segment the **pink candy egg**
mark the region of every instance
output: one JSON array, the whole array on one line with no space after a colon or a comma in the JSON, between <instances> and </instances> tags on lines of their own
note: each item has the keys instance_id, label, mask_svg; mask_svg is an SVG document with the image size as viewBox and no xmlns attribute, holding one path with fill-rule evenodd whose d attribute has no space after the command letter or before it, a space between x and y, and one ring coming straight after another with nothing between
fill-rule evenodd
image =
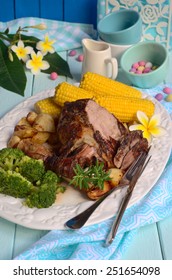
<instances>
[{"instance_id":1,"label":"pink candy egg","mask_svg":"<svg viewBox=\"0 0 172 280\"><path fill-rule=\"evenodd\" d=\"M50 79L52 80L56 80L58 78L58 74L56 72L52 72L50 75Z\"/></svg>"},{"instance_id":2,"label":"pink candy egg","mask_svg":"<svg viewBox=\"0 0 172 280\"><path fill-rule=\"evenodd\" d=\"M171 94L172 93L172 89L169 87L165 87L163 90L164 93L167 94Z\"/></svg>"},{"instance_id":3,"label":"pink candy egg","mask_svg":"<svg viewBox=\"0 0 172 280\"><path fill-rule=\"evenodd\" d=\"M145 67L143 71L143 73L148 73L152 71L151 68L147 67Z\"/></svg>"},{"instance_id":4,"label":"pink candy egg","mask_svg":"<svg viewBox=\"0 0 172 280\"><path fill-rule=\"evenodd\" d=\"M81 54L77 57L77 61L82 62L84 58L83 54Z\"/></svg>"},{"instance_id":5,"label":"pink candy egg","mask_svg":"<svg viewBox=\"0 0 172 280\"><path fill-rule=\"evenodd\" d=\"M146 62L147 61L140 61L138 62L139 66L145 66Z\"/></svg>"},{"instance_id":6,"label":"pink candy egg","mask_svg":"<svg viewBox=\"0 0 172 280\"><path fill-rule=\"evenodd\" d=\"M72 50L69 52L69 56L75 56L76 54L76 50Z\"/></svg>"},{"instance_id":7,"label":"pink candy egg","mask_svg":"<svg viewBox=\"0 0 172 280\"><path fill-rule=\"evenodd\" d=\"M137 69L139 66L138 62L137 62L133 64L132 67L133 68Z\"/></svg>"}]
</instances>

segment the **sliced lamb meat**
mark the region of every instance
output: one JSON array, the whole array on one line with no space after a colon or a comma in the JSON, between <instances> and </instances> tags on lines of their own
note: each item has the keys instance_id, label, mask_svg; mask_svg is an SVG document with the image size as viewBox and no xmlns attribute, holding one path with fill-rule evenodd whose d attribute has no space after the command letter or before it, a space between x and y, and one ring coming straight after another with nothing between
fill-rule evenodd
<instances>
[{"instance_id":1,"label":"sliced lamb meat","mask_svg":"<svg viewBox=\"0 0 172 280\"><path fill-rule=\"evenodd\" d=\"M103 161L106 167L114 167L113 159L120 142L121 137L127 133L127 130L123 124L104 108L100 106L94 101L90 99L82 99L74 102L66 102L60 116L57 128L57 132L62 145L57 154L47 159L46 162L47 167L50 168L64 177L71 178L73 177L74 173L73 169L77 163L84 167L88 166L96 162L96 158L99 161Z\"/></svg>"},{"instance_id":2,"label":"sliced lamb meat","mask_svg":"<svg viewBox=\"0 0 172 280\"><path fill-rule=\"evenodd\" d=\"M114 158L114 165L118 168L122 168L120 169L126 170L132 163L140 154L143 151L147 151L148 149L148 142L142 135L142 131L138 130L137 131L133 131L131 132L122 139L120 145Z\"/></svg>"},{"instance_id":3,"label":"sliced lamb meat","mask_svg":"<svg viewBox=\"0 0 172 280\"><path fill-rule=\"evenodd\" d=\"M119 145L119 141L123 135L127 133L125 126L116 118L104 108L100 106L94 101L90 99L84 99L73 102L67 102L64 107L62 111L57 129L58 135L63 147L67 145L69 150L73 150L78 147L84 142L90 146L94 147L100 157L106 162L109 167L113 165L113 157Z\"/></svg>"},{"instance_id":4,"label":"sliced lamb meat","mask_svg":"<svg viewBox=\"0 0 172 280\"><path fill-rule=\"evenodd\" d=\"M74 169L77 163L78 164L83 168L84 168L91 165L96 163L96 159L102 160L101 159L96 152L95 148L90 146L87 144L83 144L78 148L74 150L69 154L65 156L60 155L60 156L55 155L52 157L47 158L46 163L47 167L54 171L55 172L66 178L71 178L75 175L74 170Z\"/></svg>"}]
</instances>

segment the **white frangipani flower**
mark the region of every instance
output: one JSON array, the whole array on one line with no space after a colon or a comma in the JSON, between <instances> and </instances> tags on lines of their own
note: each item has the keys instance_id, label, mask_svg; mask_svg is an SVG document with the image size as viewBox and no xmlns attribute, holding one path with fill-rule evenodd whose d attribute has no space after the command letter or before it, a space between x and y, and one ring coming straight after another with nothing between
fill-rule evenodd
<instances>
[{"instance_id":1,"label":"white frangipani flower","mask_svg":"<svg viewBox=\"0 0 172 280\"><path fill-rule=\"evenodd\" d=\"M44 41L39 41L36 46L37 49L41 51L44 55L48 53L54 53L55 51L54 47L52 46L55 42L55 40L50 40L48 35L45 35Z\"/></svg>"},{"instance_id":2,"label":"white frangipani flower","mask_svg":"<svg viewBox=\"0 0 172 280\"><path fill-rule=\"evenodd\" d=\"M21 40L19 40L17 45L13 45L11 48L12 51L16 53L16 54L20 61L21 60L25 62L29 59L29 55L33 50L33 48L29 46L25 47L23 41Z\"/></svg>"},{"instance_id":3,"label":"white frangipani flower","mask_svg":"<svg viewBox=\"0 0 172 280\"><path fill-rule=\"evenodd\" d=\"M49 68L50 66L48 62L43 60L43 55L39 50L38 53L35 53L33 50L31 53L31 59L26 62L26 67L31 70L32 73L35 74L39 74L41 70L45 70Z\"/></svg>"},{"instance_id":4,"label":"white frangipani flower","mask_svg":"<svg viewBox=\"0 0 172 280\"><path fill-rule=\"evenodd\" d=\"M142 111L138 111L137 114L137 118L139 122L139 124L135 124L130 126L129 129L130 131L137 130L142 130L143 132L143 137L147 139L149 143L150 143L153 137L158 137L164 135L166 131L163 127L160 126L160 116L159 114L155 114L149 119L147 115L143 112Z\"/></svg>"}]
</instances>

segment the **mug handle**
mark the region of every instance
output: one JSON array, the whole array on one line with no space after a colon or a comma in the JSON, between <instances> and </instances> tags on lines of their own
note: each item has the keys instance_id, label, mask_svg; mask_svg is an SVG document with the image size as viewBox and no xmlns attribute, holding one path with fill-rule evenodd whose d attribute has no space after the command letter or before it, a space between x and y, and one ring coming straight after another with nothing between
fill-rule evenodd
<instances>
[{"instance_id":1,"label":"mug handle","mask_svg":"<svg viewBox=\"0 0 172 280\"><path fill-rule=\"evenodd\" d=\"M116 58L109 58L105 60L106 63L110 63L112 67L112 72L111 77L108 78L115 79L116 79L118 72L118 63Z\"/></svg>"}]
</instances>

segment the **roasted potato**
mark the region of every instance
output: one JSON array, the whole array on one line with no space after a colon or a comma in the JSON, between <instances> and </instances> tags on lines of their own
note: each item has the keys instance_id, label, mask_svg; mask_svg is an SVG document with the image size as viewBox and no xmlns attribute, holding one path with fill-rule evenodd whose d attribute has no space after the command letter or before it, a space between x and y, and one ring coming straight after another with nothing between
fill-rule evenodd
<instances>
[{"instance_id":1,"label":"roasted potato","mask_svg":"<svg viewBox=\"0 0 172 280\"><path fill-rule=\"evenodd\" d=\"M124 172L120 169L116 168L112 168L108 171L110 171L110 176L111 180L110 182L113 187L116 187L118 185L124 174Z\"/></svg>"},{"instance_id":2,"label":"roasted potato","mask_svg":"<svg viewBox=\"0 0 172 280\"><path fill-rule=\"evenodd\" d=\"M104 186L103 190L102 190L98 188L94 187L87 191L87 195L90 199L95 200L99 199L101 197L107 192L111 189L111 186L109 182L107 181L104 182Z\"/></svg>"},{"instance_id":3,"label":"roasted potato","mask_svg":"<svg viewBox=\"0 0 172 280\"><path fill-rule=\"evenodd\" d=\"M33 124L35 120L38 115L36 112L30 111L32 112L29 112L26 118L26 119L29 123L30 125L34 125Z\"/></svg>"},{"instance_id":4,"label":"roasted potato","mask_svg":"<svg viewBox=\"0 0 172 280\"><path fill-rule=\"evenodd\" d=\"M34 128L30 126L24 125L16 125L14 130L14 134L13 135L17 136L22 139L26 138L30 138L34 136L37 132L38 131Z\"/></svg>"},{"instance_id":5,"label":"roasted potato","mask_svg":"<svg viewBox=\"0 0 172 280\"><path fill-rule=\"evenodd\" d=\"M33 124L33 128L37 130L37 131L41 131L53 133L55 132L55 125L54 120L51 116L47 114L41 113L42 114L38 114Z\"/></svg>"},{"instance_id":6,"label":"roasted potato","mask_svg":"<svg viewBox=\"0 0 172 280\"><path fill-rule=\"evenodd\" d=\"M50 134L49 132L38 132L32 137L32 141L35 143L42 144L46 142L47 142L48 138L49 138Z\"/></svg>"},{"instance_id":7,"label":"roasted potato","mask_svg":"<svg viewBox=\"0 0 172 280\"><path fill-rule=\"evenodd\" d=\"M17 125L21 126L19 125L31 126L26 117L22 117L24 118L21 118L17 124Z\"/></svg>"},{"instance_id":8,"label":"roasted potato","mask_svg":"<svg viewBox=\"0 0 172 280\"><path fill-rule=\"evenodd\" d=\"M18 143L22 140L16 135L12 135L12 136L9 140L7 144L7 147L9 147L13 148L17 147Z\"/></svg>"}]
</instances>

